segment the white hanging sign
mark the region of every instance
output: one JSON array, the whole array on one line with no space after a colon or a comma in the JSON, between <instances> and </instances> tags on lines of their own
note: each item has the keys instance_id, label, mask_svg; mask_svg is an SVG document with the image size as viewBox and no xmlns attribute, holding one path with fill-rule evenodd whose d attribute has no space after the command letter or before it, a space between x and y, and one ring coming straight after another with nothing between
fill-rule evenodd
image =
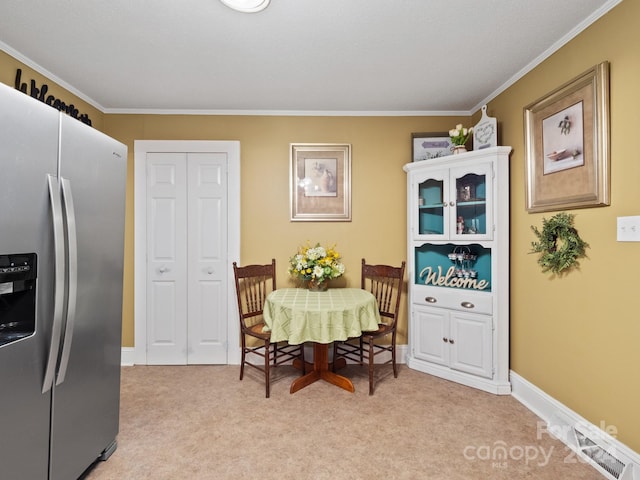
<instances>
[{"instance_id":1,"label":"white hanging sign","mask_svg":"<svg viewBox=\"0 0 640 480\"><path fill-rule=\"evenodd\" d=\"M476 150L497 146L497 120L493 117L489 117L486 115L487 107L485 104L482 108L482 116L478 124L474 127L473 134L473 149Z\"/></svg>"}]
</instances>

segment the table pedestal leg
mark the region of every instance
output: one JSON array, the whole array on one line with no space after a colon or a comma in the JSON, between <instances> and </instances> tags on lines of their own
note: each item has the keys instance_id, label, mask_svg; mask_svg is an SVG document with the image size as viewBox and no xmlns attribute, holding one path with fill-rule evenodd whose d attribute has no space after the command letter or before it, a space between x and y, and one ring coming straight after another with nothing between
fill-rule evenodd
<instances>
[{"instance_id":1,"label":"table pedestal leg","mask_svg":"<svg viewBox=\"0 0 640 480\"><path fill-rule=\"evenodd\" d=\"M313 370L314 366L312 362L305 361L303 369L303 362L297 358L293 360L293 367L299 370L304 370L304 372L309 372ZM333 362L328 362L328 366L329 370L334 371L345 367L347 363L344 357L333 358Z\"/></svg>"},{"instance_id":2,"label":"table pedestal leg","mask_svg":"<svg viewBox=\"0 0 640 480\"><path fill-rule=\"evenodd\" d=\"M299 390L321 379L333 384L348 391L353 392L355 391L353 384L348 378L336 374L328 369L328 344L314 343L314 357L313 370L303 376L298 378L292 382L290 389L290 393L294 393Z\"/></svg>"}]
</instances>

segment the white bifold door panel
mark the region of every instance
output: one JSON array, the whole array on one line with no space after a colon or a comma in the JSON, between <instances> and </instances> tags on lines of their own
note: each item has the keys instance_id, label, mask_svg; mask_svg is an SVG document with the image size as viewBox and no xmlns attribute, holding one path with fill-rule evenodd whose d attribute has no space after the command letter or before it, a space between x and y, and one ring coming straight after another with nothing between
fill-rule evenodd
<instances>
[{"instance_id":1,"label":"white bifold door panel","mask_svg":"<svg viewBox=\"0 0 640 480\"><path fill-rule=\"evenodd\" d=\"M227 158L224 152L197 153L149 152L146 161L147 198L147 364L204 364L227 363L227 228Z\"/></svg>"}]
</instances>

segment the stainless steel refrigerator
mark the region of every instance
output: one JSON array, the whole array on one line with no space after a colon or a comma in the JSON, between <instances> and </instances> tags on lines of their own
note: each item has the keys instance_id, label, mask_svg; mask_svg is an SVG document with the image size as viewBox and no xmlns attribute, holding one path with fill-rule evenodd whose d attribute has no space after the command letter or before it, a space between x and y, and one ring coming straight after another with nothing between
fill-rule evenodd
<instances>
[{"instance_id":1,"label":"stainless steel refrigerator","mask_svg":"<svg viewBox=\"0 0 640 480\"><path fill-rule=\"evenodd\" d=\"M8 480L76 480L95 460L108 458L115 448L119 424L119 409L125 192L127 149L121 143L27 95L4 85L0 85L0 478Z\"/></svg>"}]
</instances>

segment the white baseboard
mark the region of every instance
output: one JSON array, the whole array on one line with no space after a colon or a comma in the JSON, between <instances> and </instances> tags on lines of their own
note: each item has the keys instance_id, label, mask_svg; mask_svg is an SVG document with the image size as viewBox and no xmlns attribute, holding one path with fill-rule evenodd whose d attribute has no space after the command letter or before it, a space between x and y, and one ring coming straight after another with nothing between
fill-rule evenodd
<instances>
[{"instance_id":1,"label":"white baseboard","mask_svg":"<svg viewBox=\"0 0 640 480\"><path fill-rule=\"evenodd\" d=\"M136 363L134 361L135 355L135 351L134 347L122 347L121 352L121 366L132 366Z\"/></svg>"},{"instance_id":2,"label":"white baseboard","mask_svg":"<svg viewBox=\"0 0 640 480\"><path fill-rule=\"evenodd\" d=\"M603 475L607 478L613 480L640 480L640 455L616 439L610 432L615 435L615 426L606 425L604 421L599 427L591 423L516 373L511 370L510 377L512 388L512 395L526 407L541 418L546 424L542 429L564 443L574 452L576 456L568 456L567 461L575 461L579 460L590 464ZM607 467L611 462L615 462L615 468ZM585 446L585 437L588 441L591 446ZM599 464L590 457L600 460ZM586 454L592 452L591 457Z\"/></svg>"}]
</instances>

